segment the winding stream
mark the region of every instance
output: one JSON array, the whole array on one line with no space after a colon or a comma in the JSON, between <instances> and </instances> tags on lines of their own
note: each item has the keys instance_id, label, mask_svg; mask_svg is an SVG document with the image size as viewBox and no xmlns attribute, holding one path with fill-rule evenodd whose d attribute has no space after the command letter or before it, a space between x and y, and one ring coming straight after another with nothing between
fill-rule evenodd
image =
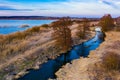
<instances>
[{"instance_id":1,"label":"winding stream","mask_svg":"<svg viewBox=\"0 0 120 80\"><path fill-rule=\"evenodd\" d=\"M19 80L48 80L49 78L53 79L57 76L55 76L55 72L57 71L65 64L72 61L73 60L79 58L81 56L86 57L88 56L90 51L93 50L95 50L104 40L104 34L102 32L98 31L97 30L95 37L94 37L91 39L81 44L74 46L71 50L64 54L61 54L60 56L53 60L49 60L49 61L41 65L40 64L40 69L36 70L30 70L29 73L18 79Z\"/></svg>"}]
</instances>

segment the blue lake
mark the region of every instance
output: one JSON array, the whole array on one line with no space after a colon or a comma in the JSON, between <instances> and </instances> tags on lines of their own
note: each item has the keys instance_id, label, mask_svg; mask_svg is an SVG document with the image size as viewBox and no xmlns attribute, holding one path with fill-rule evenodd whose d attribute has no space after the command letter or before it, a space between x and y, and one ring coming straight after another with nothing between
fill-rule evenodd
<instances>
[{"instance_id":1,"label":"blue lake","mask_svg":"<svg viewBox=\"0 0 120 80\"><path fill-rule=\"evenodd\" d=\"M56 20L0 20L0 34L8 34L19 31L22 31L34 26L38 26L44 24L48 24ZM29 25L29 27L23 28L19 27L23 25Z\"/></svg>"}]
</instances>

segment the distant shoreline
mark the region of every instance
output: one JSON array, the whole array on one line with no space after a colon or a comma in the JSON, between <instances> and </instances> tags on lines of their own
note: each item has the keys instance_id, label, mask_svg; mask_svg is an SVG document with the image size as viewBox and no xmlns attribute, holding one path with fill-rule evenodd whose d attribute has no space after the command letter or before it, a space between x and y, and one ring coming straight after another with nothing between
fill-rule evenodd
<instances>
[{"instance_id":1,"label":"distant shoreline","mask_svg":"<svg viewBox=\"0 0 120 80\"><path fill-rule=\"evenodd\" d=\"M57 19L31 19L33 18L27 19L15 18L0 18L0 20L59 20Z\"/></svg>"},{"instance_id":2,"label":"distant shoreline","mask_svg":"<svg viewBox=\"0 0 120 80\"><path fill-rule=\"evenodd\" d=\"M0 16L0 20L53 20L60 19L60 17L53 17L41 16Z\"/></svg>"},{"instance_id":3,"label":"distant shoreline","mask_svg":"<svg viewBox=\"0 0 120 80\"><path fill-rule=\"evenodd\" d=\"M0 20L57 20L61 18L62 17L56 17L42 16L0 16ZM71 18L71 19L76 20L82 20L84 18L72 17ZM87 18L90 20L99 20L99 18Z\"/></svg>"},{"instance_id":4,"label":"distant shoreline","mask_svg":"<svg viewBox=\"0 0 120 80\"><path fill-rule=\"evenodd\" d=\"M0 19L1 20L59 20L57 19Z\"/></svg>"}]
</instances>

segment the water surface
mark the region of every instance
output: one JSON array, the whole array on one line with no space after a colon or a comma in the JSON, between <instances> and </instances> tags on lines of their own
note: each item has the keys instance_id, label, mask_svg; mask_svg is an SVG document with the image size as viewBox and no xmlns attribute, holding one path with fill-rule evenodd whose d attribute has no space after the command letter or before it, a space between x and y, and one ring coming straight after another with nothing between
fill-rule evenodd
<instances>
[{"instance_id":1,"label":"water surface","mask_svg":"<svg viewBox=\"0 0 120 80\"><path fill-rule=\"evenodd\" d=\"M48 24L56 20L0 20L0 34L8 34L19 31L22 31L34 26L38 26L44 24ZM25 24L30 26L28 27L22 28L19 26L26 25Z\"/></svg>"}]
</instances>

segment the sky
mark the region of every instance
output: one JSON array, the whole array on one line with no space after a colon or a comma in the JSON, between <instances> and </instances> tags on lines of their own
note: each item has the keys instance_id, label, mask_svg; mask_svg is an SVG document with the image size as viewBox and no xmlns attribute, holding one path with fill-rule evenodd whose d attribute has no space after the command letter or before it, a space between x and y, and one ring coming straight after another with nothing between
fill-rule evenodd
<instances>
[{"instance_id":1,"label":"sky","mask_svg":"<svg viewBox=\"0 0 120 80\"><path fill-rule=\"evenodd\" d=\"M120 16L120 0L0 0L0 16L57 16L61 17L65 16L78 17L100 17L104 15L105 14L110 14L114 17L116 17Z\"/></svg>"}]
</instances>

